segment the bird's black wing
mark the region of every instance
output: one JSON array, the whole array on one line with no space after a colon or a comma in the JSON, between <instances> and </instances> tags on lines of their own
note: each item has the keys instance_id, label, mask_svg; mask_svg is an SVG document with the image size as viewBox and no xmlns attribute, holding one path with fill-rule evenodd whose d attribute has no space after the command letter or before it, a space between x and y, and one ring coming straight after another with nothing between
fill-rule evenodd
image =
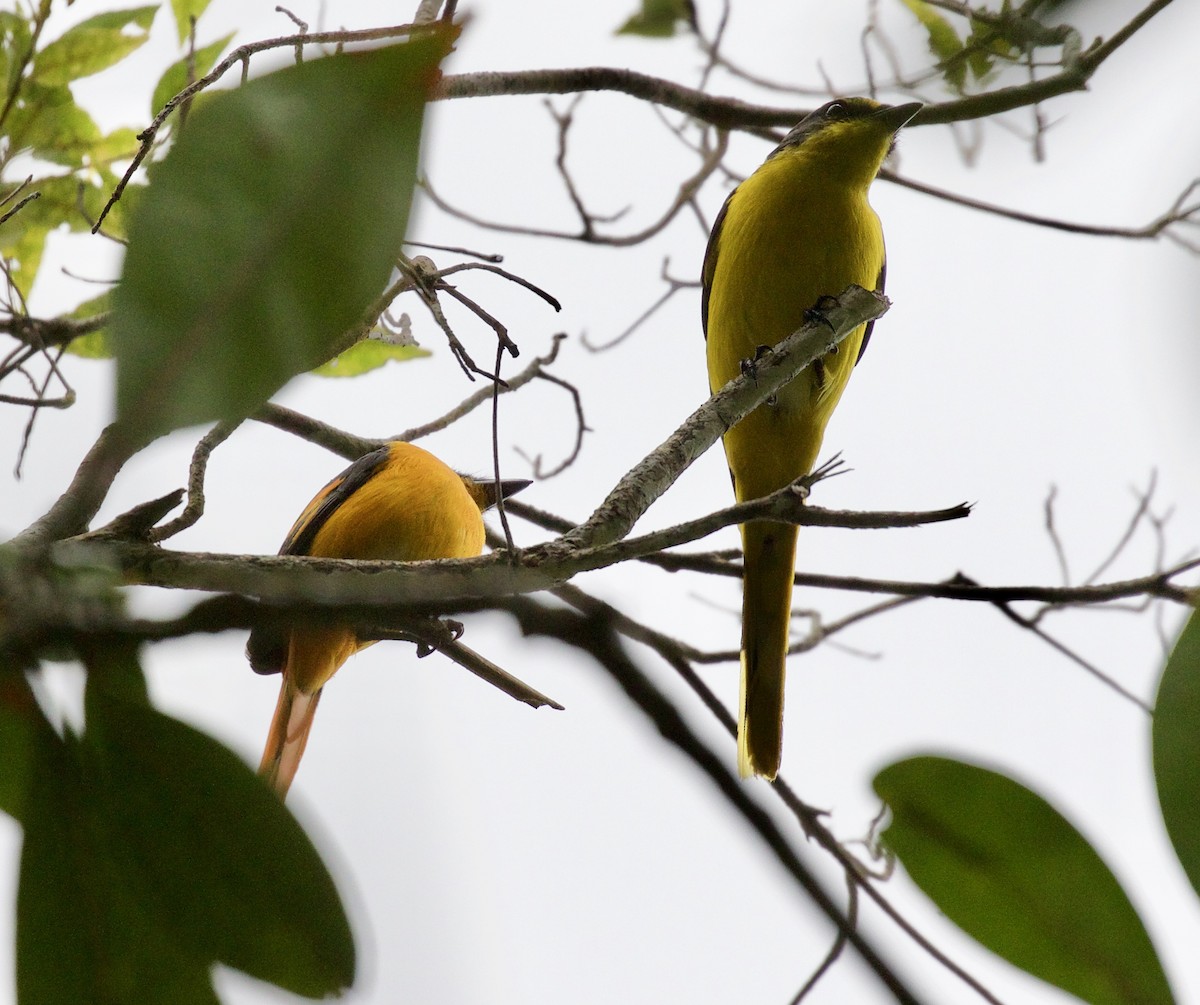
<instances>
[{"instance_id":1,"label":"bird's black wing","mask_svg":"<svg viewBox=\"0 0 1200 1005\"><path fill-rule=\"evenodd\" d=\"M316 536L332 515L343 503L381 470L390 456L390 446L386 445L360 457L344 471L329 482L314 498L292 527L279 551L280 555L308 555Z\"/></svg>"},{"instance_id":2,"label":"bird's black wing","mask_svg":"<svg viewBox=\"0 0 1200 1005\"><path fill-rule=\"evenodd\" d=\"M862 342L855 363L857 364L861 359L865 352L875 324L874 319L867 323ZM884 291L886 276L886 255L884 261L881 267L875 287L876 292L883 293Z\"/></svg>"},{"instance_id":3,"label":"bird's black wing","mask_svg":"<svg viewBox=\"0 0 1200 1005\"><path fill-rule=\"evenodd\" d=\"M707 336L708 309L712 283L715 275L720 237L730 203L737 190L733 190L724 202L714 222L706 249L702 269L702 292L701 307L702 329L706 339Z\"/></svg>"}]
</instances>

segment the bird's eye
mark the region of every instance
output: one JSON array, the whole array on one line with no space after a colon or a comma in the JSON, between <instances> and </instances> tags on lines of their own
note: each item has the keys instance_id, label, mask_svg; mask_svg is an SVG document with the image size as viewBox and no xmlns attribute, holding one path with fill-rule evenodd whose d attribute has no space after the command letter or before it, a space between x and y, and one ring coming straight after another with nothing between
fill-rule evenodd
<instances>
[{"instance_id":1,"label":"bird's eye","mask_svg":"<svg viewBox=\"0 0 1200 1005\"><path fill-rule=\"evenodd\" d=\"M828 119L837 119L844 118L847 112L846 106L841 102L834 101L828 104L825 109L825 117Z\"/></svg>"}]
</instances>

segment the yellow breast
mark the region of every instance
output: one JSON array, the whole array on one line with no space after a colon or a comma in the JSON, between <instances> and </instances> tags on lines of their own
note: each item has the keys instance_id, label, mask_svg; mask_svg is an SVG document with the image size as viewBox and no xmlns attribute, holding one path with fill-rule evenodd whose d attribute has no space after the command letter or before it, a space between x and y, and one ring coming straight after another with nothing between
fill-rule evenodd
<instances>
[{"instance_id":1,"label":"yellow breast","mask_svg":"<svg viewBox=\"0 0 1200 1005\"><path fill-rule=\"evenodd\" d=\"M819 169L801 147L770 158L732 194L720 234L708 305L707 353L711 388L715 391L739 374L744 360L753 358L759 346L772 346L804 324L805 314L822 296L839 294L851 282L872 290L877 285L884 260L883 238L879 220L867 201L866 186L852 185ZM863 334L860 328L817 366L808 368L770 403L759 408L726 438L726 448L740 498L752 498L780 487L811 470L825 426L857 360Z\"/></svg>"}]
</instances>

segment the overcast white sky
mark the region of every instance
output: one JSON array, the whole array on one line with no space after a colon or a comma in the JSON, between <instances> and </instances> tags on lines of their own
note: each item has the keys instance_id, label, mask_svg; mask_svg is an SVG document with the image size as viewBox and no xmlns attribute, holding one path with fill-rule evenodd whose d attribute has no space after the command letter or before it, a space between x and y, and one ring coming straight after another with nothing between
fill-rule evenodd
<instances>
[{"instance_id":1,"label":"overcast white sky","mask_svg":"<svg viewBox=\"0 0 1200 1005\"><path fill-rule=\"evenodd\" d=\"M329 687L290 802L334 865L353 912L365 962L350 1002L787 1002L820 960L832 936L754 836L593 665L558 647L520 639L504 617L470 618L467 641L568 706L562 714L520 706L435 658L418 663L405 645L379 645L355 658ZM1193 434L1199 420L1198 259L1171 245L1079 237L1000 220L880 183L872 196L888 233L890 314L882 321L826 438L826 455L840 450L854 472L820 487L821 505L907 510L976 502L970 520L906 532L803 531L800 568L877 577L940 579L960 570L986 583L1057 583L1058 564L1042 528L1042 501L1057 485L1059 526L1075 576L1090 573L1121 534L1135 503L1132 491L1158 472L1157 509L1176 508L1166 534L1170 561L1200 543L1200 483ZM1161 830L1149 773L1148 718L984 606L925 602L868 622L792 664L784 773L807 801L831 809L831 827L847 840L862 835L878 808L869 781L882 765L916 752L946 752L1011 771L1052 800L1102 852L1145 917L1181 1001L1200 1000L1194 956L1200 912ZM682 293L616 351L588 354L579 336L608 341L655 300L663 256L675 277L696 278L706 235L686 214L652 244L625 252L482 233L424 207L415 222L419 238L504 253L507 266L560 298L562 314L490 277L465 279L461 287L509 325L526 358L545 351L557 330L571 334L557 372L582 386L590 432L579 464L522 497L570 517L584 518L618 477L663 438L706 396L696 292ZM1089 92L1048 103L1047 162L1035 164L1020 136L988 123L975 168L965 167L944 127L905 131L898 168L912 178L1004 205L1087 223L1135 226L1156 217L1199 172L1200 6L1175 3L1100 71ZM460 101L431 108L425 167L443 197L490 218L570 229L572 210L553 173L554 127L538 98ZM598 64L633 67L691 84L700 61L690 44L611 37L633 3L494 2L462 5L472 18L447 72ZM250 425L212 458L206 519L171 545L198 550L272 553L305 501L343 462L282 433ZM620 95L593 95L582 103L570 156L585 196L598 213L633 207L614 230L628 233L655 218L692 164L648 108ZM240 634L160 646L146 656L157 701L257 763L278 684L248 672ZM819 64L841 90L863 87L858 31L866 5L758 1L735 10L726 51L759 74L815 84ZM299 378L276 399L358 433L383 436L436 416L471 390L419 312L408 306L434 358L346 382ZM46 509L111 411L112 372L106 364L70 360L78 406L40 417L21 482L4 488L0 534L18 530ZM736 584L638 570L598 573L580 583L638 617L711 649L737 645ZM1149 701L1162 655L1151 619L1083 612L1048 620L1047 626ZM1009 1003L1073 1002L973 947L898 875L884 890L926 934ZM572 408L562 391L538 386L505 401L502 456L509 478L528 474L513 446L555 462L570 444ZM151 44L124 68L84 83L105 126L146 123L149 93L175 41L164 11ZM195 432L174 435L128 465L101 518L184 484ZM651 511L645 528L699 515L729 502L723 459L714 449ZM931 1002L970 1002L968 991L868 911L864 923ZM239 43L291 30L272 2L215 2L200 24L201 43L237 28ZM488 417L479 413L424 443L459 470L489 471ZM362 27L407 20L410 5L346 1L327 13L298 0L290 8L314 26ZM818 1004L890 1000L849 955L809 999ZM94 243L55 238L55 260L88 277L111 278L116 266ZM733 758L733 747L663 666L638 653L708 738ZM48 276L31 305L40 314L66 309L95 290ZM292 999L231 973L219 979L226 1001L240 1005ZM1085 36L1112 33L1140 4L1089 4ZM923 44L898 3L881 8L913 67ZM1142 534L1109 576L1150 572L1156 542ZM795 603L835 617L864 599L798 590ZM768 151L763 142L737 137L729 164L749 172ZM0 443L11 466L25 415L0 410ZM713 90L774 104L806 104L717 78ZM0 824L10 872L0 878L11 899L20 831ZM487 359L491 333L459 315L464 342ZM731 705L737 697L733 665L704 671ZM102 5L78 3L47 30L47 38ZM710 219L726 192L713 180L703 194ZM147 610L173 609L187 598L138 598ZM839 879L815 851L808 857L835 888ZM11 958L1 956L0 985L11 984ZM522 543L543 535L517 524Z\"/></svg>"}]
</instances>

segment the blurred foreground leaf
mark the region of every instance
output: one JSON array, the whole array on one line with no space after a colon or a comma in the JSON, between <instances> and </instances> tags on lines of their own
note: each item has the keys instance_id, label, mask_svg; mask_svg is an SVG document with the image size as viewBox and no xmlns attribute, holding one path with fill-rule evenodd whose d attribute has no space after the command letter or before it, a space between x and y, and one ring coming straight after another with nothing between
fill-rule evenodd
<instances>
[{"instance_id":1,"label":"blurred foreground leaf","mask_svg":"<svg viewBox=\"0 0 1200 1005\"><path fill-rule=\"evenodd\" d=\"M327 57L285 69L213 98L193 113L166 159L158 166L131 222L123 279L116 290L110 332L118 362L117 413L147 441L172 429L213 419L238 419L256 408L289 379L328 360L345 332L364 322L367 308L383 289L404 235L415 177L424 103L454 34L448 27L384 49Z\"/></svg>"},{"instance_id":2,"label":"blurred foreground leaf","mask_svg":"<svg viewBox=\"0 0 1200 1005\"><path fill-rule=\"evenodd\" d=\"M1193 887L1200 893L1200 611L1194 611L1182 632L1168 660L1160 682L1152 725L1153 767L1163 820L1177 855Z\"/></svg>"},{"instance_id":3,"label":"blurred foreground leaf","mask_svg":"<svg viewBox=\"0 0 1200 1005\"><path fill-rule=\"evenodd\" d=\"M1161 965L1141 921L1120 885L1092 847L1052 806L1014 780L990 770L941 757L914 757L886 767L874 779L875 790L890 808L892 819L881 838L920 887L948 917L977 941L1024 970L1095 1005L1165 1005L1173 1000Z\"/></svg>"},{"instance_id":4,"label":"blurred foreground leaf","mask_svg":"<svg viewBox=\"0 0 1200 1005\"><path fill-rule=\"evenodd\" d=\"M17 983L20 1002L47 1005L100 1001L177 1005L216 1005L210 974L214 963L223 963L298 994L316 998L338 993L354 980L355 956L349 924L328 872L305 834L272 792L231 752L203 734L152 709L146 702L144 682L131 644L98 644L83 654L89 670L84 737L59 737L44 719L32 734L32 777L23 812L25 831L17 903Z\"/></svg>"},{"instance_id":5,"label":"blurred foreground leaf","mask_svg":"<svg viewBox=\"0 0 1200 1005\"><path fill-rule=\"evenodd\" d=\"M691 0L642 0L640 9L632 15L617 29L616 34L627 34L653 38L674 37L680 26L687 27L694 23L695 13Z\"/></svg>"}]
</instances>

